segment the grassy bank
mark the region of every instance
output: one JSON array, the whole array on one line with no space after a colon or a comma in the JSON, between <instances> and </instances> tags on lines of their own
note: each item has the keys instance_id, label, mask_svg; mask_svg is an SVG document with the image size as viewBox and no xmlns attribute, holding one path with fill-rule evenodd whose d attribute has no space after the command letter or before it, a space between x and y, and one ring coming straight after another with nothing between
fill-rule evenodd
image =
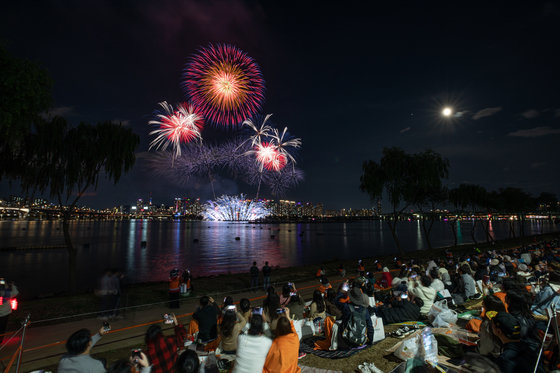
<instances>
[{"instance_id":1,"label":"grassy bank","mask_svg":"<svg viewBox=\"0 0 560 373\"><path fill-rule=\"evenodd\" d=\"M97 310L98 299L92 292L69 296L60 296L42 299L20 301L20 306L10 319L9 330L17 329L20 323L29 312L32 316L32 320L43 320L93 312ZM492 243L472 244L409 252L402 257L409 259L423 260L444 256L446 250L450 250L456 255L471 254L475 248L484 251L496 249L498 250L518 247L542 240L548 240L560 237L558 233L503 240ZM272 275L272 282L280 284L288 281L299 282L312 280L319 266L324 266L328 276L332 277L336 275L338 266L342 263L347 270L348 276L354 276L357 261L340 258L311 265L283 268L274 268ZM249 287L250 282L249 273L240 273L196 278L193 282L195 290L193 296L197 296L206 294L213 295L218 299L220 294L238 292ZM127 287L126 293L121 302L121 306L134 306L167 301L167 283L163 282L155 283L133 284ZM393 256L365 256L371 253L364 253L363 259L366 270L374 268L374 261L379 260L387 266L391 265ZM64 322L66 320L53 320L41 325ZM92 317L92 315L85 315L81 318Z\"/></svg>"}]
</instances>

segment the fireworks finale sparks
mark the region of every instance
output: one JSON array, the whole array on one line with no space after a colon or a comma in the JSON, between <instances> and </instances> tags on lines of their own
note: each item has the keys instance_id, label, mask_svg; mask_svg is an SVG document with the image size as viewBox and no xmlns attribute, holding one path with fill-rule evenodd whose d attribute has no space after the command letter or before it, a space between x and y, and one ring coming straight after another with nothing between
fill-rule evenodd
<instances>
[{"instance_id":1,"label":"fireworks finale sparks","mask_svg":"<svg viewBox=\"0 0 560 373\"><path fill-rule=\"evenodd\" d=\"M172 106L165 101L160 103L161 109L156 115L154 120L149 121L150 125L158 126L156 130L150 131L150 135L155 135L155 137L150 143L150 149L155 148L158 150L165 150L171 146L177 158L181 153L181 144L190 142L197 139L201 139L201 130L203 126L203 119L201 115L196 112L193 105L187 104L179 104L175 111Z\"/></svg>"},{"instance_id":2,"label":"fireworks finale sparks","mask_svg":"<svg viewBox=\"0 0 560 373\"><path fill-rule=\"evenodd\" d=\"M218 221L253 221L269 216L270 212L263 204L264 203L245 199L245 195L241 194L240 196L222 196L214 201L209 201L204 206L202 214L205 220Z\"/></svg>"},{"instance_id":3,"label":"fireworks finale sparks","mask_svg":"<svg viewBox=\"0 0 560 373\"><path fill-rule=\"evenodd\" d=\"M230 127L236 126L260 111L264 98L265 84L259 67L252 58L236 47L226 44L210 45L202 49L191 58L184 71L184 77L183 86L188 97L196 106L200 107L205 118L215 124Z\"/></svg>"},{"instance_id":4,"label":"fireworks finale sparks","mask_svg":"<svg viewBox=\"0 0 560 373\"><path fill-rule=\"evenodd\" d=\"M284 168L287 162L285 155L278 152L277 147L272 143L263 142L255 147L256 160L260 165L262 171L263 167L268 170L279 171Z\"/></svg>"}]
</instances>

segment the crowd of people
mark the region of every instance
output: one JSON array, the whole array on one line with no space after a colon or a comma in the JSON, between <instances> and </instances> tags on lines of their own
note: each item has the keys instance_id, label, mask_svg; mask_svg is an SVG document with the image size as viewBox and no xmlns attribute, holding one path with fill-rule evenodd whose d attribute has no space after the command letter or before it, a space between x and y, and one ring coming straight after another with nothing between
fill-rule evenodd
<instances>
[{"instance_id":1,"label":"crowd of people","mask_svg":"<svg viewBox=\"0 0 560 373\"><path fill-rule=\"evenodd\" d=\"M372 318L381 318L386 325L407 322L434 322L430 317L435 302L445 300L451 309L461 312L478 304L481 312L460 326L480 336L476 346L469 349L488 359L504 373L537 371L542 373L545 359L553 359L545 352L537 364L537 358L547 331L547 316L560 302L560 260L557 253L560 242L550 241L504 252L490 251L457 257L449 252L445 257L420 262L396 258L390 263L373 262L369 273L363 260L359 262L354 278L346 279L347 272L341 264L336 273L342 277L335 289L326 277L327 271L321 267L317 272L318 283L309 300L304 300L294 283L285 283L278 291L270 285L270 268L267 262L260 272L254 263L250 270L252 287L258 286L258 273L263 272L267 295L260 305L253 304L245 297L236 302L232 297L225 297L221 305L209 296L202 296L189 324L185 327L171 314L164 320L174 326L174 335L164 336L161 325L151 325L146 332L144 351L137 351L127 360L114 365L107 371L124 372L132 366L143 372L198 372L200 368L200 354L208 355L204 364L207 372L221 365L229 366L234 373L251 372L299 372L298 361L304 354L300 352L300 334L296 329L297 322L304 319L316 326L315 332L324 334L326 338L316 342L315 349L333 350L333 343L338 351L371 346L376 339ZM68 353L60 361L59 372L71 371L78 365L91 367L90 372L105 372L102 362L93 362L88 353L105 332L103 328L93 336L86 329L74 333L67 342ZM412 332L401 328L391 335L403 339ZM545 347L552 351L555 347L550 342ZM220 356L212 364L210 356ZM336 329L336 341L331 337ZM380 268L382 273L373 273Z\"/></svg>"}]
</instances>

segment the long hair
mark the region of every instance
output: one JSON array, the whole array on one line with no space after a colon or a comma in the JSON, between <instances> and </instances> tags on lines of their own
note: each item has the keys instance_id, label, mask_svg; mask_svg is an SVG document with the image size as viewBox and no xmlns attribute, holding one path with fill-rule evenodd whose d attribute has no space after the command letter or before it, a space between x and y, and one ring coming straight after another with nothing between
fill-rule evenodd
<instances>
[{"instance_id":1,"label":"long hair","mask_svg":"<svg viewBox=\"0 0 560 373\"><path fill-rule=\"evenodd\" d=\"M316 304L318 313L321 313L325 311L326 307L323 297L322 293L318 290L315 290L313 294L313 302Z\"/></svg>"},{"instance_id":2,"label":"long hair","mask_svg":"<svg viewBox=\"0 0 560 373\"><path fill-rule=\"evenodd\" d=\"M272 294L267 297L268 302L267 300L266 308L267 314L270 320L274 320L274 319L278 318L278 314L276 312L277 309L280 308L280 299L278 295L276 294Z\"/></svg>"},{"instance_id":3,"label":"long hair","mask_svg":"<svg viewBox=\"0 0 560 373\"><path fill-rule=\"evenodd\" d=\"M222 320L220 329L223 336L225 337L229 337L232 335L233 329L237 321L237 317L235 312L230 310L224 313Z\"/></svg>"},{"instance_id":4,"label":"long hair","mask_svg":"<svg viewBox=\"0 0 560 373\"><path fill-rule=\"evenodd\" d=\"M336 292L333 288L329 288L328 290L327 288L327 300L332 303L334 304L336 297Z\"/></svg>"}]
</instances>

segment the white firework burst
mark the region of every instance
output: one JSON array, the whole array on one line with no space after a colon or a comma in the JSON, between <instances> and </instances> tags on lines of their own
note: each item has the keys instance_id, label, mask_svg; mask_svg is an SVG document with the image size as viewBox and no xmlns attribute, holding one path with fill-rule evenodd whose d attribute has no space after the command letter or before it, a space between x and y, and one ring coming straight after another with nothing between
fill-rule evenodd
<instances>
[{"instance_id":1,"label":"white firework burst","mask_svg":"<svg viewBox=\"0 0 560 373\"><path fill-rule=\"evenodd\" d=\"M214 201L208 201L204 206L202 214L205 220L218 221L252 221L260 219L270 215L270 211L265 207L263 203L246 199L245 195L241 194L240 196L228 196L224 195L218 198Z\"/></svg>"}]
</instances>

